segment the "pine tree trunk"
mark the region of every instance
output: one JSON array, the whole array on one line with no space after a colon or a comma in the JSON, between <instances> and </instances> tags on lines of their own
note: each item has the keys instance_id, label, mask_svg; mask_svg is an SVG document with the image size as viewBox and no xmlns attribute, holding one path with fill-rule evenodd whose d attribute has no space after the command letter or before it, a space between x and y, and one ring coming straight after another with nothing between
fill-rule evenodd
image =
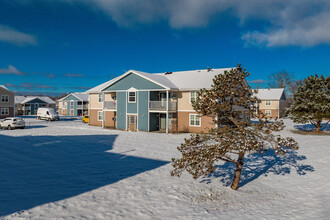
<instances>
[{"instance_id":1,"label":"pine tree trunk","mask_svg":"<svg viewBox=\"0 0 330 220\"><path fill-rule=\"evenodd\" d=\"M233 190L237 190L239 186L239 183L242 169L243 165L244 157L244 153L240 153L237 161L237 164L233 180L231 186L231 187Z\"/></svg>"},{"instance_id":2,"label":"pine tree trunk","mask_svg":"<svg viewBox=\"0 0 330 220\"><path fill-rule=\"evenodd\" d=\"M315 127L316 132L320 132L320 131L322 120L317 120L316 129Z\"/></svg>"}]
</instances>

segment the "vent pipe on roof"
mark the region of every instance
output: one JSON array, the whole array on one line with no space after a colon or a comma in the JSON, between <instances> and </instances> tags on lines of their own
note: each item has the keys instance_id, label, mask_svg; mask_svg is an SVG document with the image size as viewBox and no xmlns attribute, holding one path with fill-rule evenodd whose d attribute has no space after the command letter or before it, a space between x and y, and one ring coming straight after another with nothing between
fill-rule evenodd
<instances>
[{"instance_id":1,"label":"vent pipe on roof","mask_svg":"<svg viewBox=\"0 0 330 220\"><path fill-rule=\"evenodd\" d=\"M210 67L207 67L207 72L209 72L211 70Z\"/></svg>"},{"instance_id":2,"label":"vent pipe on roof","mask_svg":"<svg viewBox=\"0 0 330 220\"><path fill-rule=\"evenodd\" d=\"M172 72L165 72L165 75L172 74Z\"/></svg>"}]
</instances>

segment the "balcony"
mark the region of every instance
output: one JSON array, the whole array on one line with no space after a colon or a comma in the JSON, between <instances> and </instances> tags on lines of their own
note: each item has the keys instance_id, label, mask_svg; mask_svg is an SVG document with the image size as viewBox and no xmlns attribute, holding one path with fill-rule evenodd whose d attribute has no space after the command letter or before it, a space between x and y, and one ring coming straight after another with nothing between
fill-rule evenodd
<instances>
[{"instance_id":1,"label":"balcony","mask_svg":"<svg viewBox=\"0 0 330 220\"><path fill-rule=\"evenodd\" d=\"M104 101L103 104L103 108L106 109L114 109L114 111L117 107L117 105L116 101Z\"/></svg>"},{"instance_id":2,"label":"balcony","mask_svg":"<svg viewBox=\"0 0 330 220\"><path fill-rule=\"evenodd\" d=\"M166 111L166 101L150 101L149 104L149 110L154 111ZM169 101L168 104L168 110L171 111L176 111L177 103L178 102L173 101Z\"/></svg>"},{"instance_id":3,"label":"balcony","mask_svg":"<svg viewBox=\"0 0 330 220\"><path fill-rule=\"evenodd\" d=\"M23 105L22 110L31 110L31 106L24 106Z\"/></svg>"},{"instance_id":4,"label":"balcony","mask_svg":"<svg viewBox=\"0 0 330 220\"><path fill-rule=\"evenodd\" d=\"M88 105L86 104L82 105L77 105L77 108L80 109L88 109Z\"/></svg>"}]
</instances>

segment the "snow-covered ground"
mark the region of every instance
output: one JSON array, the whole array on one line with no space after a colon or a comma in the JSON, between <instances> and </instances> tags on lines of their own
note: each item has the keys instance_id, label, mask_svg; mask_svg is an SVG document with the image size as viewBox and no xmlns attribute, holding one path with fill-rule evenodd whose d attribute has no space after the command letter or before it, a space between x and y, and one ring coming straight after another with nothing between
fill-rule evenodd
<instances>
[{"instance_id":1,"label":"snow-covered ground","mask_svg":"<svg viewBox=\"0 0 330 220\"><path fill-rule=\"evenodd\" d=\"M232 165L226 164L219 166L216 172L210 176L195 180L186 173L180 178L170 176L171 158L181 156L176 148L190 134L167 134L108 130L83 124L78 120L67 119L59 122L50 122L38 121L32 118L25 118L29 126L24 130L0 130L0 215L2 219L172 219L329 219L330 212L330 136L304 135L294 134L289 131L295 126L291 121L286 120L287 128L280 133L286 136L292 136L300 143L300 149L295 152L290 152L284 157L277 157L270 153L266 156L254 155L246 158L239 191L232 191L229 186L234 171Z\"/></svg>"}]
</instances>

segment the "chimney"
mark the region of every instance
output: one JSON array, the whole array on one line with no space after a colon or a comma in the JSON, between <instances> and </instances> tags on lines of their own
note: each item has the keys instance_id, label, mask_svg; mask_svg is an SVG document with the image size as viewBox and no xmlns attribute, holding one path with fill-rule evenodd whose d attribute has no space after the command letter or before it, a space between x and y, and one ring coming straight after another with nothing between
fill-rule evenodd
<instances>
[{"instance_id":1,"label":"chimney","mask_svg":"<svg viewBox=\"0 0 330 220\"><path fill-rule=\"evenodd\" d=\"M209 72L211 70L210 67L207 67L207 72Z\"/></svg>"}]
</instances>

